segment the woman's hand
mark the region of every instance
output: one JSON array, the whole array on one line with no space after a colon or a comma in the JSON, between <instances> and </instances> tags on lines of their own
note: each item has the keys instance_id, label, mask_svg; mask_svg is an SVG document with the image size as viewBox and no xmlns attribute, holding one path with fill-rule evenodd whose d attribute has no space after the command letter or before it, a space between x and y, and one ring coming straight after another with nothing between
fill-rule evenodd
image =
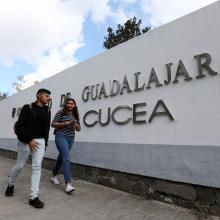
<instances>
[{"instance_id":1,"label":"woman's hand","mask_svg":"<svg viewBox=\"0 0 220 220\"><path fill-rule=\"evenodd\" d=\"M80 131L81 129L80 123L73 121L65 121L63 122L56 122L52 123L52 127L56 128L57 129L61 129L66 127L69 126L73 127L76 131Z\"/></svg>"},{"instance_id":2,"label":"woman's hand","mask_svg":"<svg viewBox=\"0 0 220 220\"><path fill-rule=\"evenodd\" d=\"M51 126L57 129L62 129L67 126L71 126L73 123L70 121L65 121L63 122L53 122Z\"/></svg>"},{"instance_id":3,"label":"woman's hand","mask_svg":"<svg viewBox=\"0 0 220 220\"><path fill-rule=\"evenodd\" d=\"M75 124L75 122L73 121L65 121L64 124L65 122L65 126L74 126Z\"/></svg>"},{"instance_id":4,"label":"woman's hand","mask_svg":"<svg viewBox=\"0 0 220 220\"><path fill-rule=\"evenodd\" d=\"M79 122L76 122L74 126L74 127L76 131L80 131L81 130L81 126Z\"/></svg>"},{"instance_id":5,"label":"woman's hand","mask_svg":"<svg viewBox=\"0 0 220 220\"><path fill-rule=\"evenodd\" d=\"M70 126L74 128L76 131L80 131L81 129L80 123L76 121L66 121L65 124L66 126Z\"/></svg>"}]
</instances>

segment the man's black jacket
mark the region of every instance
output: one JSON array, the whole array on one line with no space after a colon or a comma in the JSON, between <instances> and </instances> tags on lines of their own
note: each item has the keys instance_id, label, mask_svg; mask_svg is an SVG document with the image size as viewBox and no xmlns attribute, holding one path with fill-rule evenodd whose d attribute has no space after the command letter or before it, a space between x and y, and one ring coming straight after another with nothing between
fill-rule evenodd
<instances>
[{"instance_id":1,"label":"man's black jacket","mask_svg":"<svg viewBox=\"0 0 220 220\"><path fill-rule=\"evenodd\" d=\"M27 104L22 107L18 120L17 125L17 137L20 141L28 144L29 142L35 138L36 138L34 133L35 123L40 123L36 121L36 114L38 114L37 108L36 103L30 103L32 104ZM50 109L49 111L48 106L43 107L41 108L45 108L46 119L45 123L44 121L43 124L46 125L42 127L43 131L43 137L41 137L45 139L45 143L47 147L50 125L51 115Z\"/></svg>"}]
</instances>

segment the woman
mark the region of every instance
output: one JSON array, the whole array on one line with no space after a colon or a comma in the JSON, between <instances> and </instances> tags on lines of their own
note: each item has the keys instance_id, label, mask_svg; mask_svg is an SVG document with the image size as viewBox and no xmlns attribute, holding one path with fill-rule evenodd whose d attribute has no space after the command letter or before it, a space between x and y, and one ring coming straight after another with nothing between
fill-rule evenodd
<instances>
[{"instance_id":1,"label":"woman","mask_svg":"<svg viewBox=\"0 0 220 220\"><path fill-rule=\"evenodd\" d=\"M81 130L81 126L80 126L78 109L75 100L71 98L68 98L65 103L63 108L57 112L55 116L51 125L54 129L55 139L56 146L59 152L58 158L57 159L56 164L52 172L54 174L51 178L51 182L55 184L59 184L57 177L62 165L63 165L64 180L65 180L66 187L65 189L66 193L70 193L75 190L71 183L71 172L70 155L70 151L74 142L75 132L75 131L79 131Z\"/></svg>"}]
</instances>

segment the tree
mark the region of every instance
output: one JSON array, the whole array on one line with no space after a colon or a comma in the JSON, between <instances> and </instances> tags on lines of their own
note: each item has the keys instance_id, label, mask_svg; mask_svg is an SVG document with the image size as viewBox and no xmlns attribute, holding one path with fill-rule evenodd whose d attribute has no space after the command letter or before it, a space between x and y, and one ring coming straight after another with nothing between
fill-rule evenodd
<instances>
[{"instance_id":1,"label":"tree","mask_svg":"<svg viewBox=\"0 0 220 220\"><path fill-rule=\"evenodd\" d=\"M14 87L17 92L18 92L22 90L22 86L25 82L24 77L23 75L19 75L18 77L17 75L17 82L14 82L13 85L13 89Z\"/></svg>"},{"instance_id":2,"label":"tree","mask_svg":"<svg viewBox=\"0 0 220 220\"><path fill-rule=\"evenodd\" d=\"M142 22L140 18L137 22L137 18L135 17L133 17L125 22L124 25L118 24L117 28L118 29L114 32L112 28L110 26L107 30L108 34L107 38L105 35L104 39L104 43L103 44L104 48L109 49L122 43L128 40L147 32L152 28L148 27L145 27L145 28L141 30L140 26Z\"/></svg>"},{"instance_id":3,"label":"tree","mask_svg":"<svg viewBox=\"0 0 220 220\"><path fill-rule=\"evenodd\" d=\"M8 94L0 91L0 101L4 99L8 96Z\"/></svg>"}]
</instances>

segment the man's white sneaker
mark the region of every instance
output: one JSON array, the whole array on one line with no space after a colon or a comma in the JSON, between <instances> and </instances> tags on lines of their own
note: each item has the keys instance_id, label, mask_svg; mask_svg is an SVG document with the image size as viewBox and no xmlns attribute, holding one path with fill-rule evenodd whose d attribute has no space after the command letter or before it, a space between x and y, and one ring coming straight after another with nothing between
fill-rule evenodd
<instances>
[{"instance_id":1,"label":"man's white sneaker","mask_svg":"<svg viewBox=\"0 0 220 220\"><path fill-rule=\"evenodd\" d=\"M75 190L75 188L69 184L67 184L65 191L65 192L69 194Z\"/></svg>"},{"instance_id":2,"label":"man's white sneaker","mask_svg":"<svg viewBox=\"0 0 220 220\"><path fill-rule=\"evenodd\" d=\"M51 178L51 182L56 185L59 185L59 181L56 176L52 177Z\"/></svg>"}]
</instances>

